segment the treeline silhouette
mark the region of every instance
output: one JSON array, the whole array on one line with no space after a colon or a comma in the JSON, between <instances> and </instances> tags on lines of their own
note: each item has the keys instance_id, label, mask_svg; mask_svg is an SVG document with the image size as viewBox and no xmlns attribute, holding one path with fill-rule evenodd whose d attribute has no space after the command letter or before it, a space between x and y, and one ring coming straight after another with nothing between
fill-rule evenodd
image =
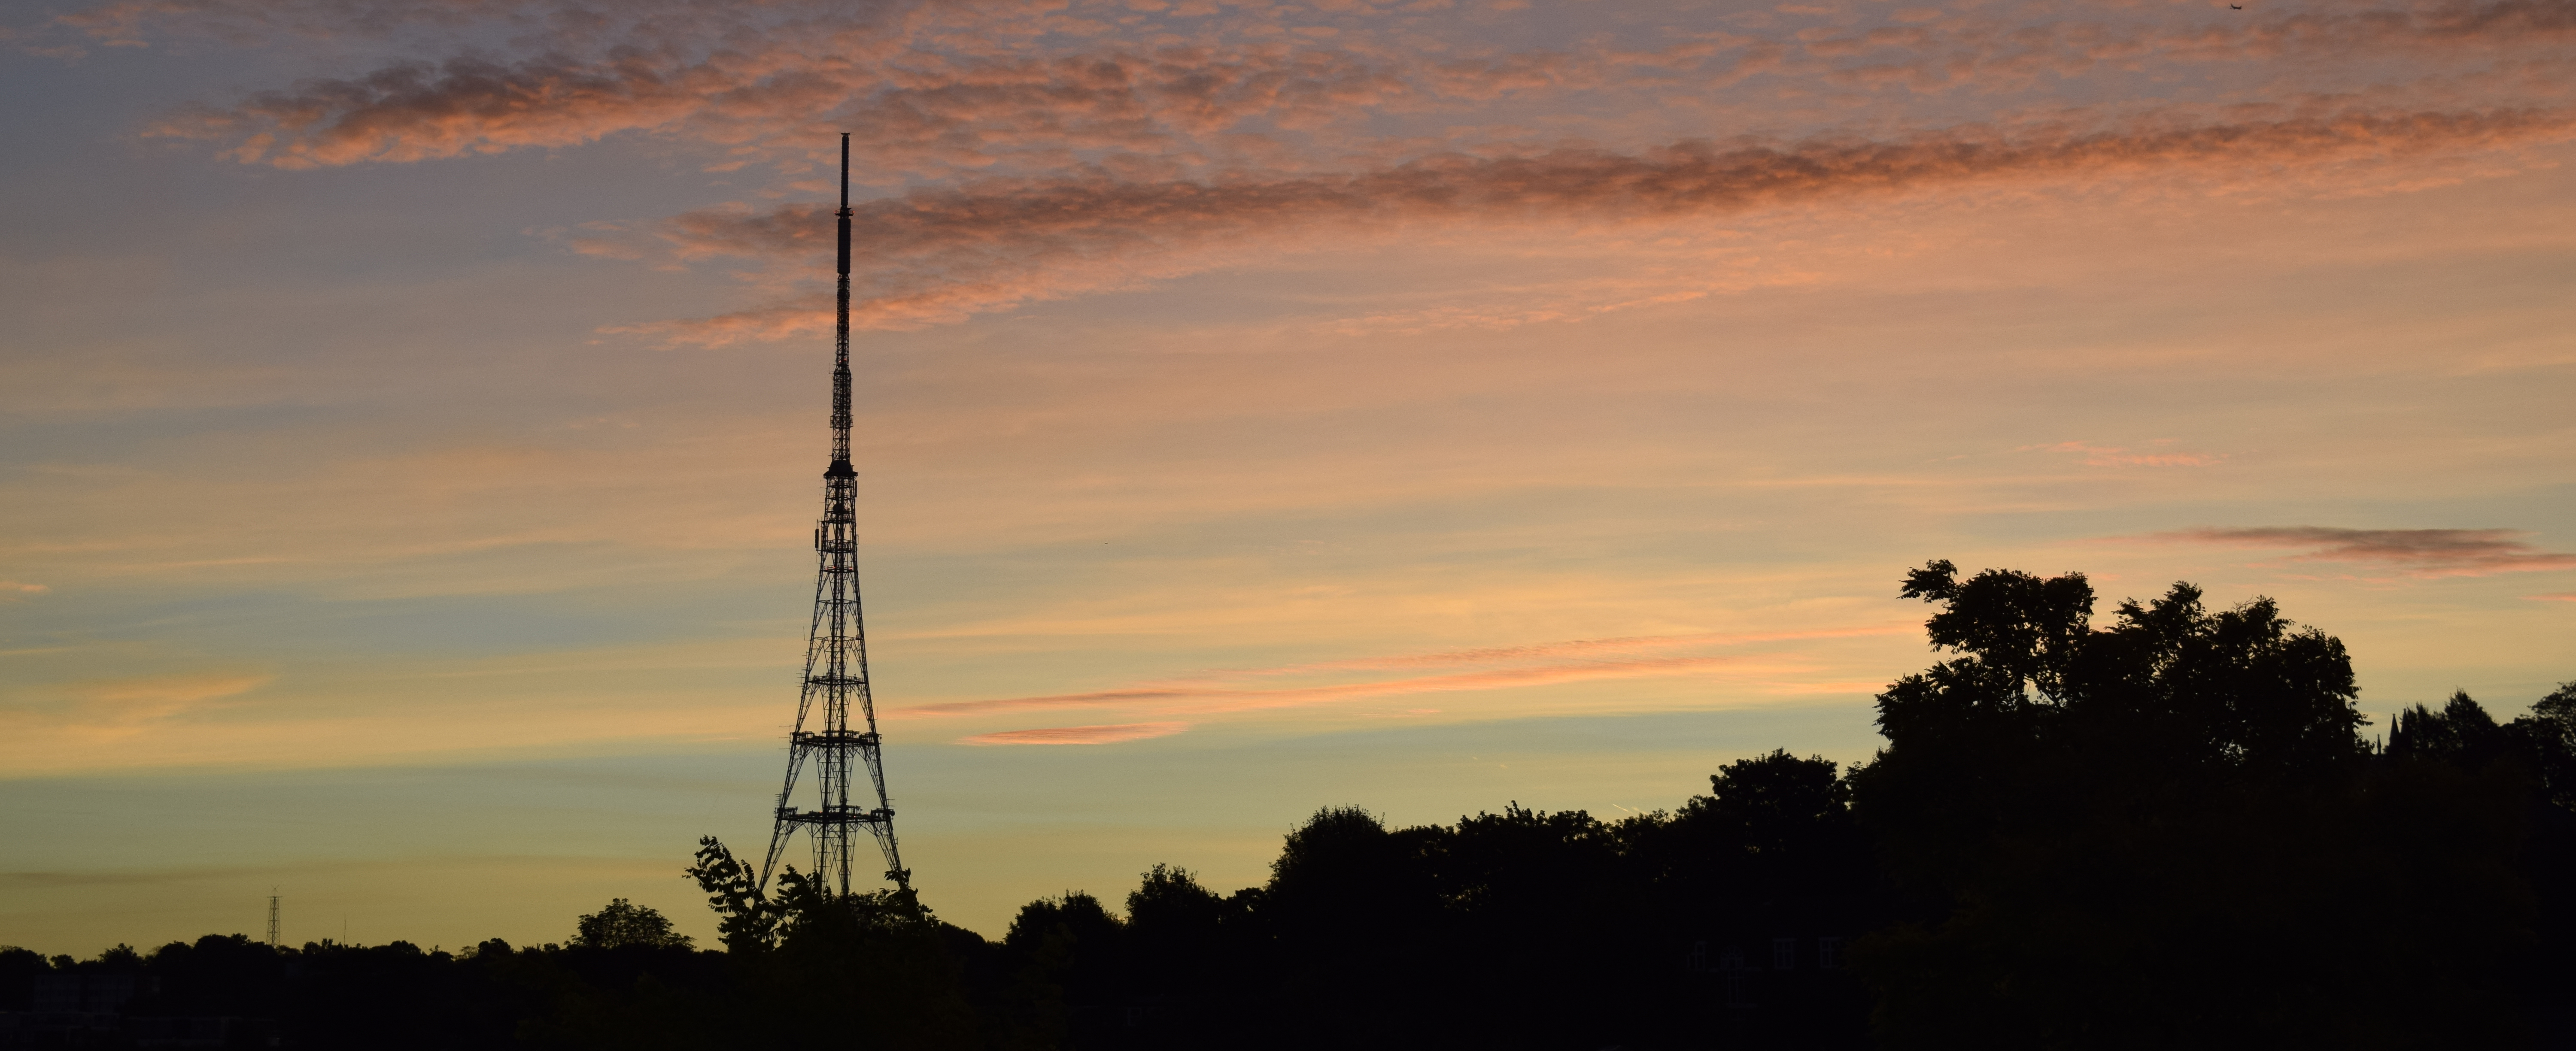
<instances>
[{"instance_id":1,"label":"treeline silhouette","mask_svg":"<svg viewBox=\"0 0 2576 1051\"><path fill-rule=\"evenodd\" d=\"M1878 696L1883 749L1855 769L1777 751L1720 765L1705 796L1619 820L1509 806L1450 824L1396 827L1357 807L1323 808L1290 833L1264 884L1220 894L1178 866L1156 865L1116 903L1080 891L1029 903L997 942L946 923L900 891L840 896L792 871L764 893L747 867L709 838L689 868L718 915L722 949L695 948L659 914L620 900L580 921L570 944L425 953L404 943L274 950L236 935L76 961L0 951L9 1011L67 975L142 976L123 1015L264 1017L284 1046L330 1048L829 1046L908 1049L1175 1048L2001 1048L2575 1046L2576 682L2501 725L2464 692L2367 735L2348 656L2338 639L2290 624L2266 598L2215 610L2187 583L2098 623L2086 578L1990 570L1967 577L1942 560L1906 575L1900 594L1935 604L1929 641L1950 656Z\"/></svg>"}]
</instances>

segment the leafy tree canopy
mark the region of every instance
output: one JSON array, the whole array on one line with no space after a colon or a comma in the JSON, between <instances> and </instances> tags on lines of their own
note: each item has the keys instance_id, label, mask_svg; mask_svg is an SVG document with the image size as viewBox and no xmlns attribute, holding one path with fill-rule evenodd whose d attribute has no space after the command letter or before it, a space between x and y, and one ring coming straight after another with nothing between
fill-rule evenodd
<instances>
[{"instance_id":1,"label":"leafy tree canopy","mask_svg":"<svg viewBox=\"0 0 2576 1051\"><path fill-rule=\"evenodd\" d=\"M691 948L691 936L676 932L670 920L658 911L648 906L634 905L624 898L616 898L599 912L580 916L577 922L577 932L570 944L583 947L611 949L631 947L656 948Z\"/></svg>"}]
</instances>

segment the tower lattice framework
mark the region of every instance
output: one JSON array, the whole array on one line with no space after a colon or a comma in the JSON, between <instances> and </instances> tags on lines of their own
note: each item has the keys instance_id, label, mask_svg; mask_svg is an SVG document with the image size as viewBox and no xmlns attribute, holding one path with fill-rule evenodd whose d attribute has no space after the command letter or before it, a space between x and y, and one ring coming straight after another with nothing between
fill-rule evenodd
<instances>
[{"instance_id":1,"label":"tower lattice framework","mask_svg":"<svg viewBox=\"0 0 2576 1051\"><path fill-rule=\"evenodd\" d=\"M855 473L851 462L850 279L852 213L848 194L849 135L842 135L835 357L832 412L833 450L824 478L824 511L815 534L819 568L807 658L784 783L777 802L773 835L760 876L765 888L800 829L811 837L814 877L843 894L850 893L855 838L863 827L883 852L886 878L907 889L909 874L901 865L893 825L894 812L887 796L869 681L856 562ZM796 806L796 786L809 769L816 794L812 808Z\"/></svg>"}]
</instances>

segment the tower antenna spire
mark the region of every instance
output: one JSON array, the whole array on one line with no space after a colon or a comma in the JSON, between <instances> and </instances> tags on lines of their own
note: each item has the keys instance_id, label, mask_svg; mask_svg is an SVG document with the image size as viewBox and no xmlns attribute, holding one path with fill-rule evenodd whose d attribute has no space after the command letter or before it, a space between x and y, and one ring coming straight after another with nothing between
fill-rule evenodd
<instances>
[{"instance_id":1,"label":"tower antenna spire","mask_svg":"<svg viewBox=\"0 0 2576 1051\"><path fill-rule=\"evenodd\" d=\"M886 879L909 891L909 872L901 864L892 823L894 813L886 792L868 672L856 565L855 472L851 462L850 284L853 212L848 202L849 134L841 135L835 349L831 422L833 437L832 458L824 474L824 512L814 536L819 566L806 666L783 786L776 803L773 835L759 881L765 888L800 828L811 836L814 878L844 894L850 894L854 836L864 826L882 851ZM801 771L814 766L817 806L804 810L793 801ZM857 803L852 801L852 778L863 768L866 781ZM873 808L863 790L874 788Z\"/></svg>"}]
</instances>

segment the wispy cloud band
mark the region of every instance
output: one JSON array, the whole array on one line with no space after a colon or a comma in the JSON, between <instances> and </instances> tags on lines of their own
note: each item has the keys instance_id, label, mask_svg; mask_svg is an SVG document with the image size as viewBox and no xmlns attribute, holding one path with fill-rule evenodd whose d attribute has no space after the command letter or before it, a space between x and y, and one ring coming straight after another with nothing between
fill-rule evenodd
<instances>
[{"instance_id":1,"label":"wispy cloud band","mask_svg":"<svg viewBox=\"0 0 2576 1051\"><path fill-rule=\"evenodd\" d=\"M2201 165L2270 166L2561 140L2576 134L2576 110L2525 108L2466 111L2353 110L2261 120L2191 122L2171 115L2103 128L1966 126L1882 141L1833 138L1781 144L1685 142L1638 153L1569 148L1505 157L1446 155L1351 175L1133 182L1103 172L1080 178L997 180L882 199L860 207L855 250L867 267L855 321L864 326L903 328L1204 269L1251 245L1273 252L1314 236L1381 237L1423 225L1673 221L1856 194L1885 194L1971 182ZM650 242L676 260L748 256L802 272L829 246L828 211L817 204L760 211L737 208L695 211L638 232L574 239L585 252L634 257ZM825 324L821 296L718 317L620 329L705 346L810 333Z\"/></svg>"},{"instance_id":2,"label":"wispy cloud band","mask_svg":"<svg viewBox=\"0 0 2576 1051\"><path fill-rule=\"evenodd\" d=\"M2576 569L2576 554L2542 551L2524 539L2530 532L2506 529L2359 529L2311 526L2286 527L2209 527L2154 534L2153 539L2242 547L2292 550L2283 561L2373 564L2394 567L2416 577L2484 576L2499 573Z\"/></svg>"},{"instance_id":3,"label":"wispy cloud band","mask_svg":"<svg viewBox=\"0 0 2576 1051\"><path fill-rule=\"evenodd\" d=\"M1707 674L1723 670L1739 673L1786 672L1804 666L1794 659L1727 655L1646 655L1654 652L1891 635L1917 630L1908 622L1794 632L1702 633L1575 640L1305 663L1265 668L1219 670L1105 690L937 703L889 710L890 719L964 717L1023 711L1104 708L1210 715L1347 703L1399 696L1500 690L1595 681ZM1285 677L1317 677L1432 668L1459 669L1444 672L1292 686L1250 686Z\"/></svg>"},{"instance_id":4,"label":"wispy cloud band","mask_svg":"<svg viewBox=\"0 0 2576 1051\"><path fill-rule=\"evenodd\" d=\"M1095 745L1158 738L1182 733L1191 727L1191 722L1157 722L1026 729L980 734L959 738L957 743L975 745Z\"/></svg>"},{"instance_id":5,"label":"wispy cloud band","mask_svg":"<svg viewBox=\"0 0 2576 1051\"><path fill-rule=\"evenodd\" d=\"M1304 15L1340 23L1299 35L1278 23L1290 9L1143 13L1126 4L1114 14L1160 46L1103 42L1108 3L1006 2L836 6L790 2L726 7L636 4L631 11L555 20L542 52L512 60L475 53L433 63L406 58L354 76L317 78L173 115L158 133L218 139L234 160L290 168L413 161L576 144L630 131L677 134L722 148L734 158L718 170L812 155L789 140L831 129L855 131L870 171L939 175L1009 165L1024 171L1110 157L1185 167L1223 154L1275 163L1321 141L1343 150L1370 140L1361 117L1412 112L1458 112L1501 98L1722 88L1758 76L1902 95L2011 90L2149 62L2198 63L2432 53L2494 58L2548 51L2576 34L2565 3L2503 0L2291 9L2257 18L2193 19L2098 11L2063 20L2052 10L1927 13L1876 26L1829 18L1809 26L1674 27L1661 47L1591 42L1472 55L1443 54L1375 39L1414 19L1353 4ZM545 3L327 3L296 17L286 4L201 0L189 3L121 2L55 19L53 27L83 39L141 45L159 27L213 20L226 35L383 33L396 24L531 21Z\"/></svg>"},{"instance_id":6,"label":"wispy cloud band","mask_svg":"<svg viewBox=\"0 0 2576 1051\"><path fill-rule=\"evenodd\" d=\"M956 716L1008 711L1146 704L1165 711L1210 713L1254 711L1417 694L1492 690L1605 679L1679 675L1746 663L1742 657L1669 657L1516 667L1368 682L1256 690L1203 687L1116 690L943 703L899 709L900 716Z\"/></svg>"}]
</instances>

